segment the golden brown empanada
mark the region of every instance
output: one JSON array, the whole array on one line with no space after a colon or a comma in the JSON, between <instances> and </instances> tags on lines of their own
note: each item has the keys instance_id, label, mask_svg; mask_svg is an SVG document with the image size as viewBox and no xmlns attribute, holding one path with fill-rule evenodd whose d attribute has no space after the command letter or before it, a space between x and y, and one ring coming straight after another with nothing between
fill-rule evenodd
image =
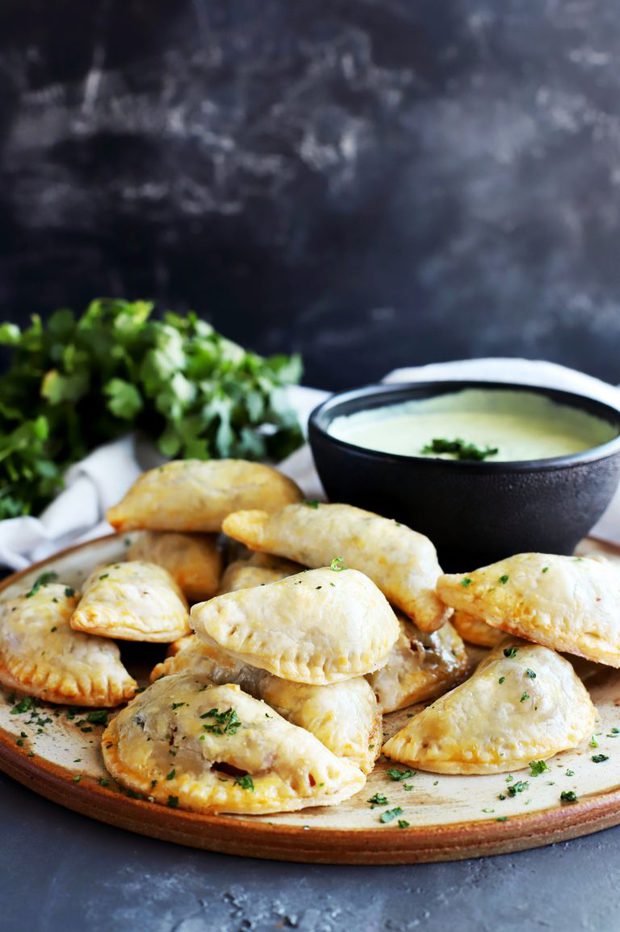
<instances>
[{"instance_id":1,"label":"golden brown empanada","mask_svg":"<svg viewBox=\"0 0 620 932\"><path fill-rule=\"evenodd\" d=\"M376 584L390 601L412 618L421 630L432 631L440 627L452 613L440 601L435 591L436 582L441 573L434 546L426 537L397 522L349 505L312 503L289 505L271 514L266 511L240 511L229 515L223 525L224 532L252 549L276 554L311 567L328 566L334 557L341 558L345 566L362 571Z\"/></svg>"},{"instance_id":2,"label":"golden brown empanada","mask_svg":"<svg viewBox=\"0 0 620 932\"><path fill-rule=\"evenodd\" d=\"M195 635L176 642L176 652L154 668L151 675L152 682L164 675L180 673L192 673L207 679L216 686L233 682L255 698L264 699L291 723L307 729L335 754L352 760L365 774L371 771L380 752L382 728L382 720L373 691L367 682L360 677L325 686L319 686L287 682L269 673L234 659L219 648L205 644Z\"/></svg>"},{"instance_id":3,"label":"golden brown empanada","mask_svg":"<svg viewBox=\"0 0 620 932\"><path fill-rule=\"evenodd\" d=\"M232 459L202 461L189 459L173 461L144 473L133 485L120 503L108 511L107 520L118 532L136 529L213 532L220 531L223 520L230 512L245 508L260 507L269 512L302 498L302 493L293 481L271 467L258 463Z\"/></svg>"},{"instance_id":4,"label":"golden brown empanada","mask_svg":"<svg viewBox=\"0 0 620 932\"><path fill-rule=\"evenodd\" d=\"M381 666L398 636L399 629L397 619L384 596L369 578L355 570L333 571L326 567L290 576L278 582L226 594L193 606L191 613L191 625L204 642L221 647L238 659L292 681L321 685L369 673Z\"/></svg>"},{"instance_id":5,"label":"golden brown empanada","mask_svg":"<svg viewBox=\"0 0 620 932\"><path fill-rule=\"evenodd\" d=\"M111 640L90 637L72 630L69 621L79 599L73 589L62 584L48 583L10 600L0 602L0 682L5 686L50 702L96 707L113 707L135 695L137 684L121 664L119 648Z\"/></svg>"},{"instance_id":6,"label":"golden brown empanada","mask_svg":"<svg viewBox=\"0 0 620 932\"><path fill-rule=\"evenodd\" d=\"M445 575L438 582L438 592L445 603L482 619L492 626L560 651L574 653L600 663L620 668L620 572L612 564L586 558L562 556L525 552L467 574Z\"/></svg>"},{"instance_id":7,"label":"golden brown empanada","mask_svg":"<svg viewBox=\"0 0 620 932\"><path fill-rule=\"evenodd\" d=\"M303 568L297 563L264 554L255 554L248 560L237 560L229 564L225 571L220 584L219 595L245 588L250 588L279 580L299 572Z\"/></svg>"},{"instance_id":8,"label":"golden brown empanada","mask_svg":"<svg viewBox=\"0 0 620 932\"><path fill-rule=\"evenodd\" d=\"M501 642L506 637L505 633L491 626L481 619L461 610L456 610L451 620L454 627L463 640L478 646L492 648Z\"/></svg>"},{"instance_id":9,"label":"golden brown empanada","mask_svg":"<svg viewBox=\"0 0 620 932\"><path fill-rule=\"evenodd\" d=\"M266 704L249 696L234 685L211 687L201 678L188 673L164 677L149 687L115 717L102 736L102 750L106 767L118 782L163 804L201 812L225 812L254 814L296 810L311 806L331 805L348 798L364 787L366 778L355 765L334 755L310 733L287 722Z\"/></svg>"},{"instance_id":10,"label":"golden brown empanada","mask_svg":"<svg viewBox=\"0 0 620 932\"><path fill-rule=\"evenodd\" d=\"M172 576L189 601L200 601L211 597L218 591L222 569L222 558L218 549L215 535L170 532L144 531L137 535L127 550L127 559L154 563L166 569Z\"/></svg>"},{"instance_id":11,"label":"golden brown empanada","mask_svg":"<svg viewBox=\"0 0 620 932\"><path fill-rule=\"evenodd\" d=\"M82 597L71 619L72 629L90 634L128 640L163 642L172 641L190 632L187 602L172 576L163 568L154 564L140 561L128 561L98 567L93 571L84 584Z\"/></svg>"},{"instance_id":12,"label":"golden brown empanada","mask_svg":"<svg viewBox=\"0 0 620 932\"><path fill-rule=\"evenodd\" d=\"M399 616L400 631L398 640L392 649L384 666L367 677L376 695L382 713L388 713L415 703L434 698L449 689L462 679L468 669L468 659L463 641L448 621L438 632L422 633L409 619Z\"/></svg>"},{"instance_id":13,"label":"golden brown empanada","mask_svg":"<svg viewBox=\"0 0 620 932\"><path fill-rule=\"evenodd\" d=\"M524 768L533 760L545 760L564 750L576 747L593 733L596 711L587 691L567 660L548 648L515 639L509 639L488 654L471 678L440 698L409 721L405 727L384 744L383 753L390 758L420 769L440 773L477 774L500 772Z\"/></svg>"}]
</instances>

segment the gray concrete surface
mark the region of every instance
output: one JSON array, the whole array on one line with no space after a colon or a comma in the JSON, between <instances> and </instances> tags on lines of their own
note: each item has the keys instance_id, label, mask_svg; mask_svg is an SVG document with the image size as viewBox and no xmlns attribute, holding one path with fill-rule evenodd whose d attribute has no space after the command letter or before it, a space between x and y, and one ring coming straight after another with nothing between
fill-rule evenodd
<instances>
[{"instance_id":1,"label":"gray concrete surface","mask_svg":"<svg viewBox=\"0 0 620 932\"><path fill-rule=\"evenodd\" d=\"M403 932L407 930L477 932L548 930L563 932L614 932L620 928L620 827L568 843L514 855L452 863L397 867L361 868L288 864L214 855L136 836L89 820L57 807L3 776L0 780L0 820L3 842L0 848L0 928L5 932L187 932L298 929L307 932Z\"/></svg>"}]
</instances>

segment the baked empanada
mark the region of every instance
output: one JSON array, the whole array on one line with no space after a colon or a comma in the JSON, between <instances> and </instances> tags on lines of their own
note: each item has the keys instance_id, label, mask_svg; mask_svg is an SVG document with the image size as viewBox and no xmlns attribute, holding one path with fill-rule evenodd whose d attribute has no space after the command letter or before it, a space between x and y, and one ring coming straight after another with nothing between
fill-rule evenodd
<instances>
[{"instance_id":1,"label":"baked empanada","mask_svg":"<svg viewBox=\"0 0 620 932\"><path fill-rule=\"evenodd\" d=\"M369 673L381 666L398 636L398 622L386 599L370 579L358 571L350 569L337 572L327 567L300 573L267 585L232 592L193 606L191 613L191 624L202 640L222 648L238 659L292 681L321 685Z\"/></svg>"},{"instance_id":2,"label":"baked empanada","mask_svg":"<svg viewBox=\"0 0 620 932\"><path fill-rule=\"evenodd\" d=\"M317 686L290 682L269 674L262 683L261 697L289 721L309 731L336 755L352 761L366 774L371 772L380 753L382 740L382 719L373 690L363 676L323 686Z\"/></svg>"},{"instance_id":3,"label":"baked empanada","mask_svg":"<svg viewBox=\"0 0 620 932\"><path fill-rule=\"evenodd\" d=\"M172 576L189 601L200 601L211 597L218 591L222 569L222 558L217 546L215 535L168 532L145 531L137 535L127 550L127 559L154 563L166 569Z\"/></svg>"},{"instance_id":4,"label":"baked empanada","mask_svg":"<svg viewBox=\"0 0 620 932\"><path fill-rule=\"evenodd\" d=\"M184 596L171 575L163 568L154 564L140 561L127 561L98 567L93 571L84 584L82 597L71 619L72 629L90 634L129 640L156 642L170 642L190 632L188 607Z\"/></svg>"},{"instance_id":5,"label":"baked empanada","mask_svg":"<svg viewBox=\"0 0 620 932\"><path fill-rule=\"evenodd\" d=\"M456 610L451 620L454 627L463 640L475 645L482 647L493 647L500 643L505 637L505 633L491 626L481 619L461 610Z\"/></svg>"},{"instance_id":6,"label":"baked empanada","mask_svg":"<svg viewBox=\"0 0 620 932\"><path fill-rule=\"evenodd\" d=\"M57 583L48 583L10 600L0 602L0 682L5 686L50 702L84 706L113 707L129 699L136 693L137 685L121 663L119 649L113 641L101 638L93 638L72 630L69 621L79 599L73 589Z\"/></svg>"},{"instance_id":7,"label":"baked empanada","mask_svg":"<svg viewBox=\"0 0 620 932\"><path fill-rule=\"evenodd\" d=\"M217 685L235 683L252 696L266 701L291 723L307 729L335 754L352 760L365 774L371 771L380 752L382 728L382 720L373 691L367 682L360 677L325 686L307 685L285 681L265 671L236 660L219 648L204 644L196 635L177 641L174 654L155 667L151 675L152 682L164 675L180 673L193 673Z\"/></svg>"},{"instance_id":8,"label":"baked empanada","mask_svg":"<svg viewBox=\"0 0 620 932\"><path fill-rule=\"evenodd\" d=\"M302 497L301 491L293 481L269 466L242 460L214 460L204 461L188 459L170 462L158 468L147 471L136 481L119 504L108 510L107 519L118 532L136 529L214 532L221 530L222 521L230 512L246 508L260 507L267 511L275 510L286 504L299 501Z\"/></svg>"},{"instance_id":9,"label":"baked empanada","mask_svg":"<svg viewBox=\"0 0 620 932\"><path fill-rule=\"evenodd\" d=\"M574 653L600 663L620 668L620 572L611 564L587 558L525 552L467 574L445 575L439 579L438 592L445 603L482 619L492 626L560 651Z\"/></svg>"},{"instance_id":10,"label":"baked empanada","mask_svg":"<svg viewBox=\"0 0 620 932\"><path fill-rule=\"evenodd\" d=\"M434 698L452 687L465 675L468 665L466 650L462 640L449 622L438 631L431 633L422 633L410 620L399 616L400 631L398 639L391 651L384 666L367 677L377 697L379 706L383 713L388 713L415 703Z\"/></svg>"},{"instance_id":11,"label":"baked empanada","mask_svg":"<svg viewBox=\"0 0 620 932\"><path fill-rule=\"evenodd\" d=\"M510 638L488 654L470 679L440 698L413 718L405 727L384 744L383 753L390 758L420 769L440 773L481 774L516 770L527 766L531 760L545 760L564 750L574 748L591 735L595 724L596 711L587 691L567 660L548 648Z\"/></svg>"},{"instance_id":12,"label":"baked empanada","mask_svg":"<svg viewBox=\"0 0 620 932\"><path fill-rule=\"evenodd\" d=\"M190 674L180 674L162 678L149 687L115 717L102 736L102 749L105 765L117 782L163 804L201 812L225 812L254 814L296 810L311 806L332 805L350 797L364 786L366 778L355 765L334 755L310 733L287 722L266 704L251 697L233 685L209 687L204 679Z\"/></svg>"},{"instance_id":13,"label":"baked empanada","mask_svg":"<svg viewBox=\"0 0 620 932\"><path fill-rule=\"evenodd\" d=\"M272 514L263 511L240 511L229 515L223 523L224 532L254 550L267 551L311 567L328 566L334 557L340 557L346 566L363 572L376 584L390 601L412 618L421 630L432 631L440 627L452 613L440 601L434 589L441 572L434 546L426 537L394 521L349 505L316 503L310 507L304 504L289 505Z\"/></svg>"},{"instance_id":14,"label":"baked empanada","mask_svg":"<svg viewBox=\"0 0 620 932\"><path fill-rule=\"evenodd\" d=\"M236 560L228 565L222 578L219 590L219 595L245 588L250 588L279 580L299 572L302 568L296 563L276 557L271 557L265 554L255 554L248 560Z\"/></svg>"}]
</instances>

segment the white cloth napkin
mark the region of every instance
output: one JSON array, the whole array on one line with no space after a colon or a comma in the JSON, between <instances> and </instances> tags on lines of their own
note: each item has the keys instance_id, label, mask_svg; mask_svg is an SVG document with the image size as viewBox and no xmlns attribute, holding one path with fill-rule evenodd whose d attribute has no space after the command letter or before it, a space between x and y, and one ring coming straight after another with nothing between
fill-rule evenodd
<instances>
[{"instance_id":1,"label":"white cloth napkin","mask_svg":"<svg viewBox=\"0 0 620 932\"><path fill-rule=\"evenodd\" d=\"M98 448L67 472L65 488L40 516L8 519L0 522L0 564L16 569L21 569L57 550L111 532L105 518L105 510L121 498L143 469L163 461L151 446L137 442L133 436L128 436ZM620 389L576 370L544 361L506 358L464 360L399 369L386 376L385 382L399 382L469 378L486 381L513 382L551 387L573 391L604 401L620 410ZM323 492L312 461L309 447L305 445L281 463L279 468L298 482L308 497L323 497ZM592 533L612 543L620 543L620 490ZM305 427L311 409L328 396L327 392L304 387L290 388L290 399Z\"/></svg>"}]
</instances>

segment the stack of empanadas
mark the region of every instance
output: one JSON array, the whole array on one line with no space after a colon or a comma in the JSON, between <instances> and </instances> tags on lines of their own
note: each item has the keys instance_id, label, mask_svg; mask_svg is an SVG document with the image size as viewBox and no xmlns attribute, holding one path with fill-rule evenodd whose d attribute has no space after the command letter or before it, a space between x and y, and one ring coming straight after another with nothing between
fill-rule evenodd
<instances>
[{"instance_id":1,"label":"stack of empanadas","mask_svg":"<svg viewBox=\"0 0 620 932\"><path fill-rule=\"evenodd\" d=\"M112 706L132 700L108 725L101 740L106 767L121 785L161 803L206 812L265 813L336 804L361 790L381 751L382 715L434 699L424 710L414 709L406 725L382 746L387 758L437 773L487 773L518 769L578 745L592 733L597 712L573 666L558 650L620 668L620 573L608 563L582 558L525 553L467 574L443 575L432 542L396 521L347 505L304 502L296 484L270 467L236 460L172 462L144 474L107 517L118 531L133 531L124 560L95 568L84 584L81 598L71 588L46 578L16 599L0 602L0 683L52 702ZM169 643L168 656L151 671L151 685L136 697L137 683L123 667L115 640ZM491 650L474 671L462 639ZM235 548L235 559L226 566L225 555ZM222 546L222 532L234 546Z\"/></svg>"}]
</instances>

